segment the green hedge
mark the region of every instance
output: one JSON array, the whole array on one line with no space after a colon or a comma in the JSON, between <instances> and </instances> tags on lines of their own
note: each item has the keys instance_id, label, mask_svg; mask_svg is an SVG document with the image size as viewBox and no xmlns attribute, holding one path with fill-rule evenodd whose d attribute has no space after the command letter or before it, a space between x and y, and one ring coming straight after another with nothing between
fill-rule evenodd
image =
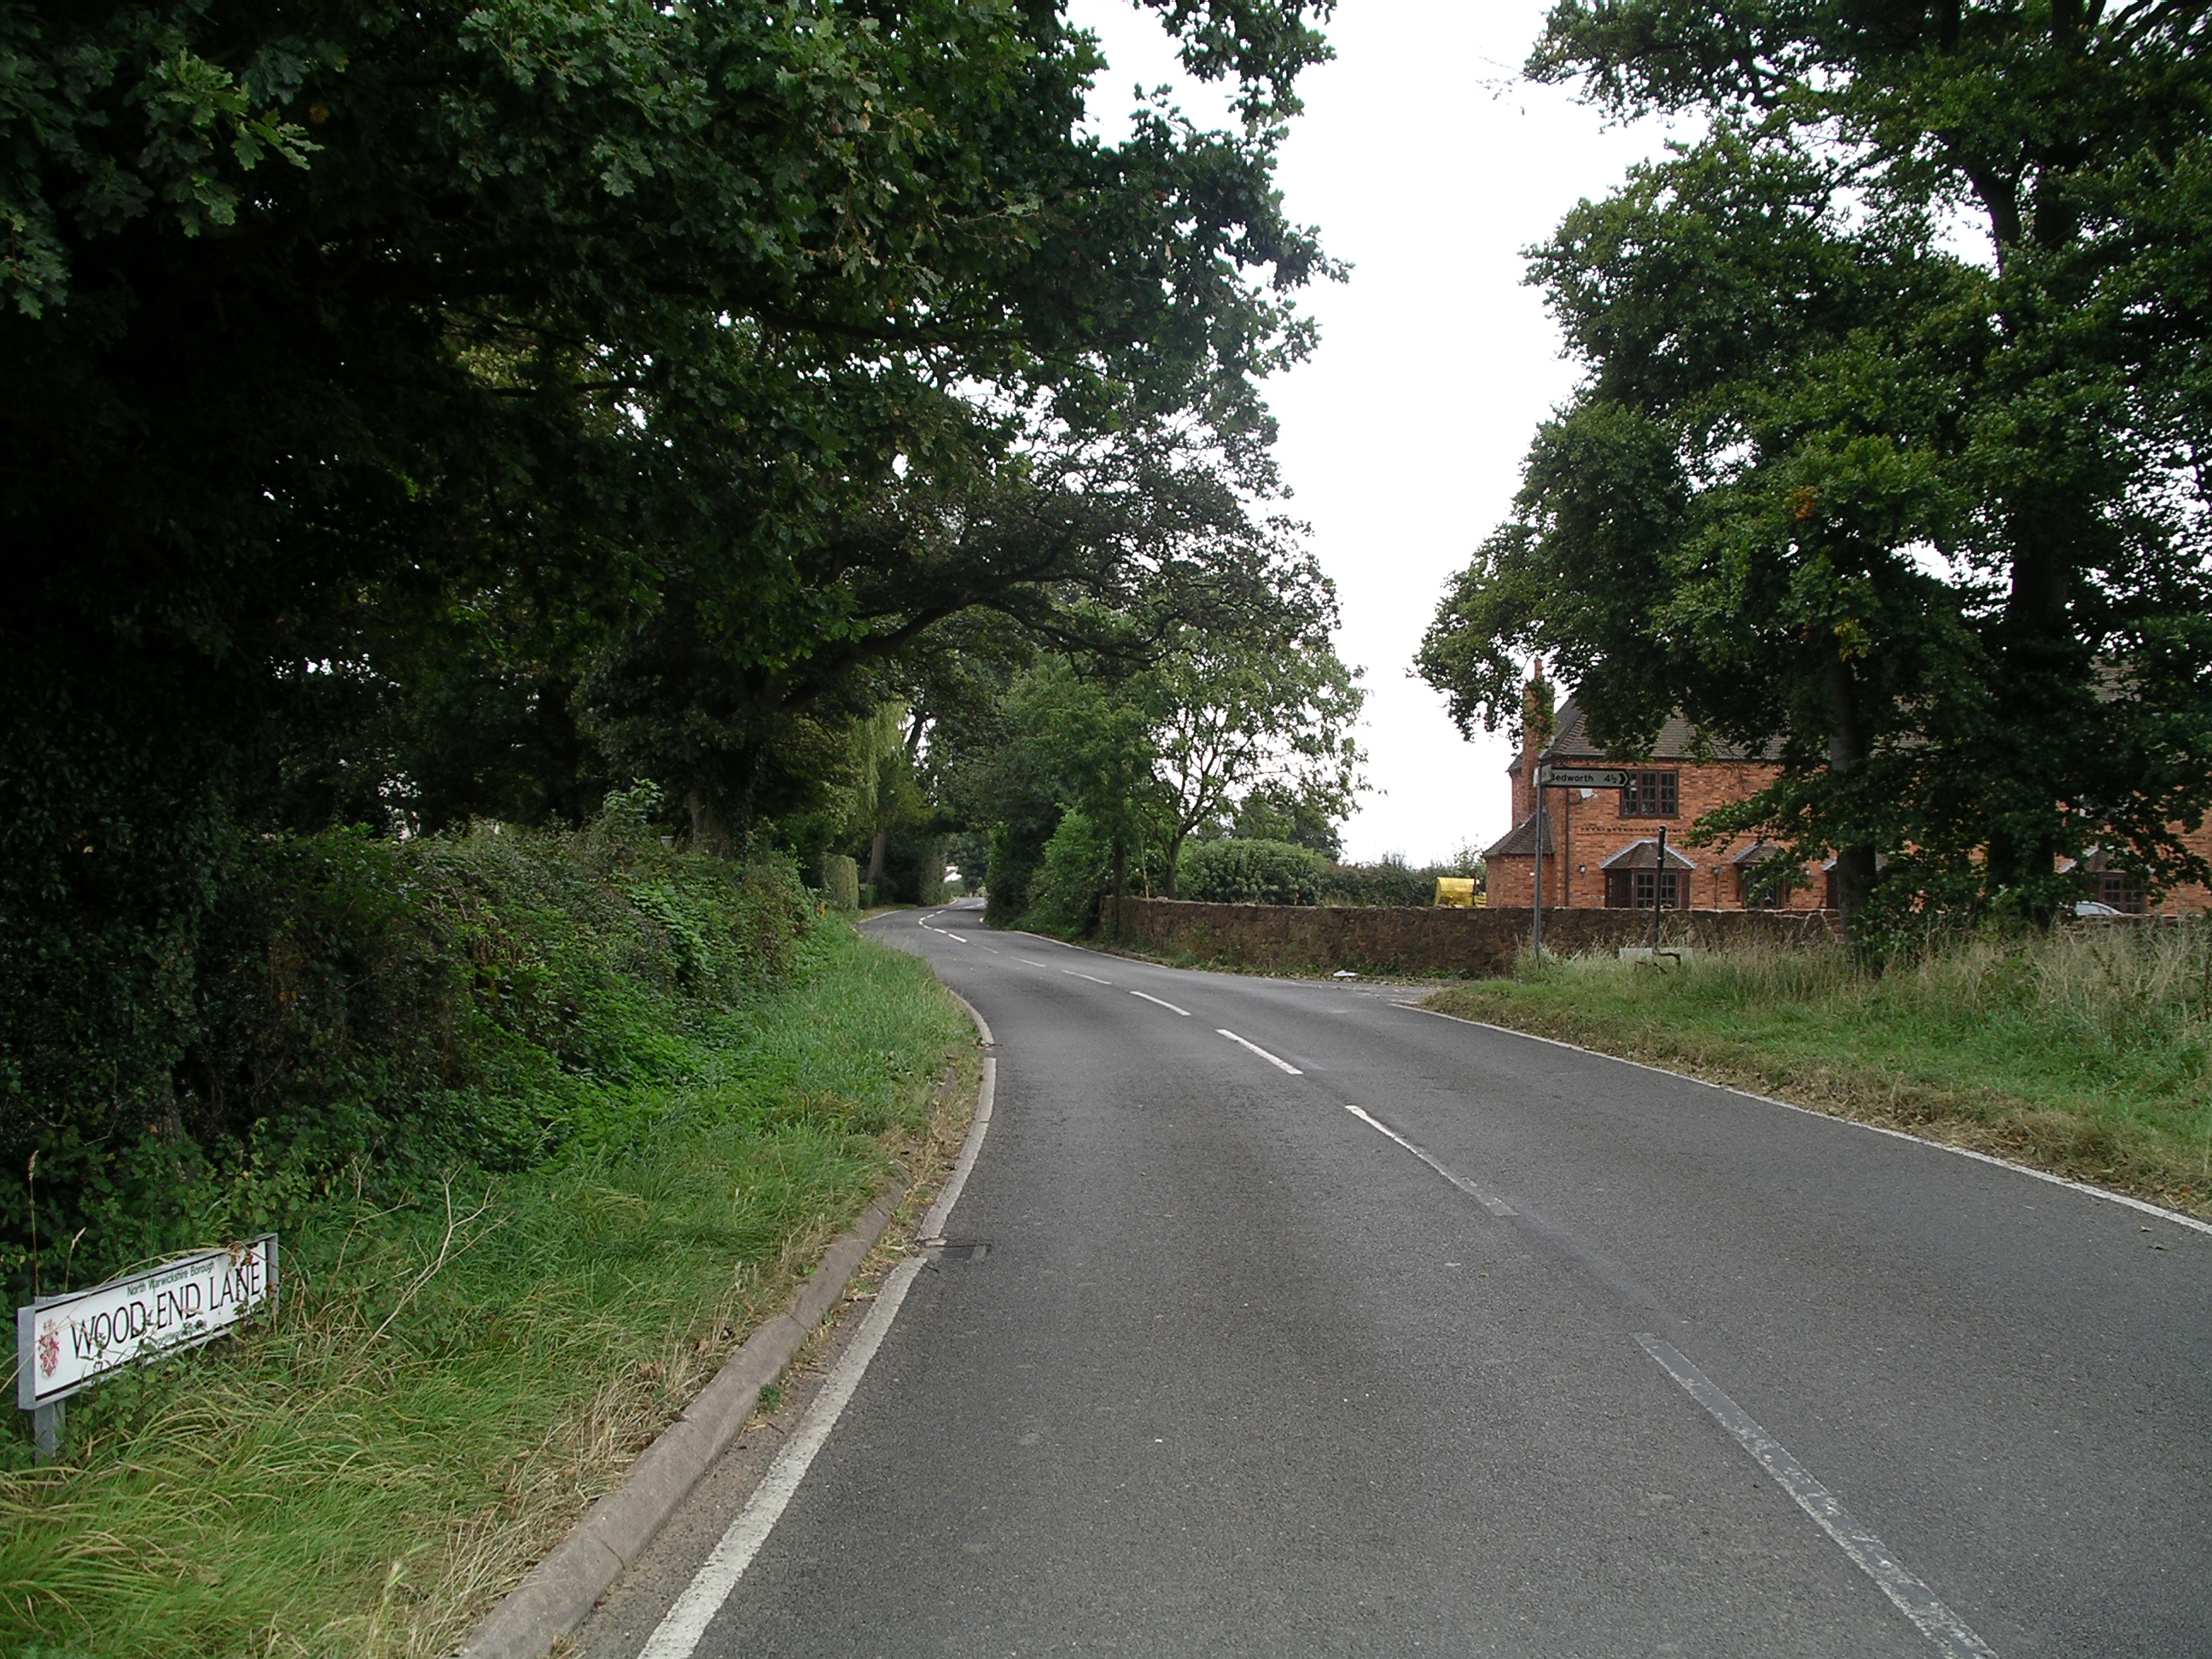
<instances>
[{"instance_id":1,"label":"green hedge","mask_svg":"<svg viewBox=\"0 0 2212 1659\"><path fill-rule=\"evenodd\" d=\"M1395 855L1364 865L1331 862L1316 851L1291 843L1255 838L1222 838L1187 843L1178 870L1177 897L1212 902L1427 907L1433 903L1437 877L1481 876L1481 866L1467 855L1446 864L1414 867Z\"/></svg>"},{"instance_id":2,"label":"green hedge","mask_svg":"<svg viewBox=\"0 0 2212 1659\"><path fill-rule=\"evenodd\" d=\"M739 865L663 849L643 822L645 803L617 796L600 821L581 833L534 833L487 824L469 834L392 842L356 831L264 838L242 848L179 961L164 966L167 1006L114 998L71 1026L10 1022L0 1054L0 1275L18 1296L30 1287L35 1242L41 1287L91 1281L163 1251L276 1225L341 1182L406 1194L455 1167L519 1170L574 1139L613 1145L635 1130L632 1103L674 1066L670 1024L742 1000L785 977L810 906L793 869L781 860ZM21 979L35 963L0 962L0 979ZM131 1069L112 1060L122 1052L153 1054Z\"/></svg>"},{"instance_id":3,"label":"green hedge","mask_svg":"<svg viewBox=\"0 0 2212 1659\"><path fill-rule=\"evenodd\" d=\"M1329 865L1318 852L1288 842L1256 839L1229 838L1187 843L1177 867L1177 896L1194 901L1235 903L1308 904L1321 902Z\"/></svg>"}]
</instances>

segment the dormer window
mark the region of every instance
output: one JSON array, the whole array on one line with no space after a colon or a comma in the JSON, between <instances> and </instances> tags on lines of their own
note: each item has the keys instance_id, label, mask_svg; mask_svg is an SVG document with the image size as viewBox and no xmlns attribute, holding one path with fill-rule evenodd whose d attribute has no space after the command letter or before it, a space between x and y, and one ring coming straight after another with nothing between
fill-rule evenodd
<instances>
[{"instance_id":1,"label":"dormer window","mask_svg":"<svg viewBox=\"0 0 2212 1659\"><path fill-rule=\"evenodd\" d=\"M1628 781L1620 792L1620 816L1629 817L1674 817L1679 816L1679 772L1672 770L1641 770L1627 773Z\"/></svg>"}]
</instances>

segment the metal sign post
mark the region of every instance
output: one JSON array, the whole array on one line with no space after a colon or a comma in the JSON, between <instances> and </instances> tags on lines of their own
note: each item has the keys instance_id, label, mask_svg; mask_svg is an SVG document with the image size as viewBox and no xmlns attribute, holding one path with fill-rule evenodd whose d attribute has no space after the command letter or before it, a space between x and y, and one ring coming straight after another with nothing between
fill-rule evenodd
<instances>
[{"instance_id":1,"label":"metal sign post","mask_svg":"<svg viewBox=\"0 0 2212 1659\"><path fill-rule=\"evenodd\" d=\"M1655 953L1660 949L1662 927L1662 909L1663 902L1663 877L1668 872L1667 864L1667 827L1662 823L1657 830L1657 860L1654 878L1654 903L1651 942L1651 949Z\"/></svg>"},{"instance_id":2,"label":"metal sign post","mask_svg":"<svg viewBox=\"0 0 2212 1659\"><path fill-rule=\"evenodd\" d=\"M1540 964L1542 947L1541 922L1542 848L1545 827L1545 791L1540 768L1535 792L1535 806L1534 827L1534 882L1532 895L1532 951Z\"/></svg>"},{"instance_id":3,"label":"metal sign post","mask_svg":"<svg viewBox=\"0 0 2212 1659\"><path fill-rule=\"evenodd\" d=\"M1542 946L1541 932L1543 844L1547 821L1545 790L1551 787L1622 788L1628 787L1631 773L1620 769L1560 767L1553 765L1538 765L1535 774L1535 810L1534 817L1534 885L1532 898L1532 951L1540 958Z\"/></svg>"}]
</instances>

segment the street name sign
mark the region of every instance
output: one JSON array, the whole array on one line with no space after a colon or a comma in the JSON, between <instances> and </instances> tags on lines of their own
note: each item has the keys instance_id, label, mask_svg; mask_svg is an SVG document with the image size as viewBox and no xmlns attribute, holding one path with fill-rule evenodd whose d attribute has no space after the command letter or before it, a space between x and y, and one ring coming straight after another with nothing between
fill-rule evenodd
<instances>
[{"instance_id":1,"label":"street name sign","mask_svg":"<svg viewBox=\"0 0 2212 1659\"><path fill-rule=\"evenodd\" d=\"M1538 772L1539 787L1616 789L1628 787L1631 773L1622 769L1542 766Z\"/></svg>"},{"instance_id":2,"label":"street name sign","mask_svg":"<svg viewBox=\"0 0 2212 1659\"><path fill-rule=\"evenodd\" d=\"M125 1365L148 1361L207 1341L274 1301L277 1265L276 1237L268 1233L235 1245L194 1254L86 1290L40 1299L18 1310L18 1403L22 1410L41 1412Z\"/></svg>"}]
</instances>

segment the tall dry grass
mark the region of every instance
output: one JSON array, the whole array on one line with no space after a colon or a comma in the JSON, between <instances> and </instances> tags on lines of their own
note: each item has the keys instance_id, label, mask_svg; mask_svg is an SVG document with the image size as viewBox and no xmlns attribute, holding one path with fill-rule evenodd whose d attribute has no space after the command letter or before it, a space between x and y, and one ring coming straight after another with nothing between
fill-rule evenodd
<instances>
[{"instance_id":1,"label":"tall dry grass","mask_svg":"<svg viewBox=\"0 0 2212 1659\"><path fill-rule=\"evenodd\" d=\"M1435 1006L1682 1068L1834 1111L1905 1127L2192 1209L2212 1211L2212 924L2162 921L2072 925L2047 933L1929 934L1870 973L1832 945L1791 950L1764 945L1690 955L1680 966L1659 967L1596 956L1522 963L1511 978L1454 987L1434 998Z\"/></svg>"}]
</instances>

